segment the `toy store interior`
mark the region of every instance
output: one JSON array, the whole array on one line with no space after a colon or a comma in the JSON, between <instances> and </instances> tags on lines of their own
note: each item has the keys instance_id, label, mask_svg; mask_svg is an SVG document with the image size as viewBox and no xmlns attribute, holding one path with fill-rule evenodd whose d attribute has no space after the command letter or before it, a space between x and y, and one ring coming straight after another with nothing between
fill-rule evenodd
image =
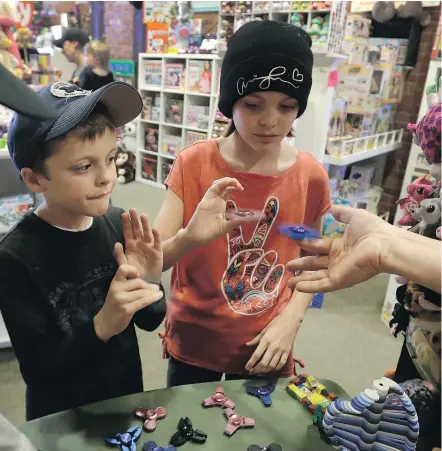
<instances>
[{"instance_id":1,"label":"toy store interior","mask_svg":"<svg viewBox=\"0 0 442 451\"><path fill-rule=\"evenodd\" d=\"M82 83L91 51L102 57L100 70L113 80L126 82L139 92L144 106L135 120L117 129L117 180L111 199L112 206L147 214L152 225L166 197L166 180L181 150L200 141L221 139L227 132L231 121L219 110L221 70L231 36L250 22L275 21L300 27L309 35L313 56L312 85L305 112L293 124L293 135L285 139L296 148L312 154L328 173L331 203L365 210L397 228L431 238L440 248L441 230L441 152L440 145L442 81L441 2L433 1L35 1L0 1L0 63L35 92L55 82ZM144 397L135 394L57 413L27 423L26 409L29 387L22 376L27 369L14 351L6 322L0 314L0 413L40 451L106 449L110 444L122 450L170 451L183 444L190 449L226 450L320 450L324 449L431 450L440 447L441 314L440 284L439 293L395 274L381 273L362 283L333 292L315 293L293 343L297 376L261 384L249 380L225 382L166 388L169 360L162 357L161 325L154 334L136 330L143 373ZM8 150L8 129L14 112L0 104L0 243L44 198L30 191L15 168ZM322 216L321 233L324 238L342 239L347 227L328 211ZM166 303L171 294L171 268L162 274ZM409 378L394 379L400 364L408 365ZM239 300L244 294L237 285L234 295ZM35 448L10 447L9 451ZM0 420L0 449L3 443ZM204 410L213 405L223 409ZM298 248L293 242L294 259Z\"/></svg>"}]
</instances>

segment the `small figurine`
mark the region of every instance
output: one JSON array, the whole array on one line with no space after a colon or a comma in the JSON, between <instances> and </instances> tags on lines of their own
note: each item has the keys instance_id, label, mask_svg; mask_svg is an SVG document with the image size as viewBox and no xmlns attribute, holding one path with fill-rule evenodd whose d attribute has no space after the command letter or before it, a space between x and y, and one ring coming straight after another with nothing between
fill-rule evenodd
<instances>
[{"instance_id":1,"label":"small figurine","mask_svg":"<svg viewBox=\"0 0 442 451\"><path fill-rule=\"evenodd\" d=\"M166 409L163 407L158 407L154 409L146 409L140 408L136 409L134 413L137 418L144 420L144 424L143 425L144 429L148 432L153 432L156 428L157 424L157 420L162 419L166 417L167 413Z\"/></svg>"},{"instance_id":2,"label":"small figurine","mask_svg":"<svg viewBox=\"0 0 442 451\"><path fill-rule=\"evenodd\" d=\"M107 444L113 446L117 446L123 451L136 451L136 442L140 437L142 432L142 428L138 426L130 428L126 433L118 433L111 437L105 439Z\"/></svg>"},{"instance_id":3,"label":"small figurine","mask_svg":"<svg viewBox=\"0 0 442 451\"><path fill-rule=\"evenodd\" d=\"M279 233L287 235L290 239L294 240L311 239L316 239L320 238L321 234L317 230L307 226L301 225L293 225L289 226L280 226L278 230Z\"/></svg>"},{"instance_id":4,"label":"small figurine","mask_svg":"<svg viewBox=\"0 0 442 451\"><path fill-rule=\"evenodd\" d=\"M278 444L274 443L272 443L267 446L263 447L256 445L250 445L247 449L247 451L282 451L282 447Z\"/></svg>"},{"instance_id":5,"label":"small figurine","mask_svg":"<svg viewBox=\"0 0 442 451\"><path fill-rule=\"evenodd\" d=\"M170 444L176 447L180 446L184 444L189 441L194 443L201 444L206 442L207 438L207 434L201 430L195 429L193 427L192 421L187 417L180 419L176 429L178 429L170 439Z\"/></svg>"},{"instance_id":6,"label":"small figurine","mask_svg":"<svg viewBox=\"0 0 442 451\"><path fill-rule=\"evenodd\" d=\"M272 405L272 400L270 395L275 389L275 384L269 383L263 386L254 386L250 385L246 386L246 392L250 395L257 397L261 400L264 406L268 407Z\"/></svg>"},{"instance_id":7,"label":"small figurine","mask_svg":"<svg viewBox=\"0 0 442 451\"><path fill-rule=\"evenodd\" d=\"M244 428L250 428L255 426L255 420L252 418L244 417L237 414L235 412L233 409L228 408L223 411L225 416L226 416L228 421L224 431L225 434L231 436L239 429Z\"/></svg>"},{"instance_id":8,"label":"small figurine","mask_svg":"<svg viewBox=\"0 0 442 451\"><path fill-rule=\"evenodd\" d=\"M175 446L171 445L170 445L165 448L158 446L155 442L151 441L148 442L143 445L143 451L176 451L176 450Z\"/></svg>"},{"instance_id":9,"label":"small figurine","mask_svg":"<svg viewBox=\"0 0 442 451\"><path fill-rule=\"evenodd\" d=\"M232 410L235 406L235 403L231 400L226 397L225 394L224 389L222 386L218 386L216 390L215 394L207 398L202 401L202 405L205 407L219 406L220 407L231 408Z\"/></svg>"}]
</instances>

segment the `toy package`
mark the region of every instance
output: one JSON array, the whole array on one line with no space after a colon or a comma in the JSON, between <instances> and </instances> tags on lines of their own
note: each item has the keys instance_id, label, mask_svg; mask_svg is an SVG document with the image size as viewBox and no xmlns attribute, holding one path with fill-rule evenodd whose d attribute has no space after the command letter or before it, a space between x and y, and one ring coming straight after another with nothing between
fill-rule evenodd
<instances>
[{"instance_id":1,"label":"toy package","mask_svg":"<svg viewBox=\"0 0 442 451\"><path fill-rule=\"evenodd\" d=\"M141 96L142 96L143 104L142 118L146 120L159 121L159 116L158 112L160 107L160 93L149 93L143 92Z\"/></svg>"},{"instance_id":2,"label":"toy package","mask_svg":"<svg viewBox=\"0 0 442 451\"><path fill-rule=\"evenodd\" d=\"M186 141L186 145L190 145L202 140L206 140L207 138L207 134L202 132L188 131L187 134Z\"/></svg>"},{"instance_id":3,"label":"toy package","mask_svg":"<svg viewBox=\"0 0 442 451\"><path fill-rule=\"evenodd\" d=\"M155 87L161 86L162 82L162 61L158 60L143 60L143 66L144 80L145 86L157 86Z\"/></svg>"},{"instance_id":4,"label":"toy package","mask_svg":"<svg viewBox=\"0 0 442 451\"><path fill-rule=\"evenodd\" d=\"M328 137L343 136L344 132L344 125L346 121L347 115L348 100L345 99L338 98L334 100L330 120Z\"/></svg>"},{"instance_id":5,"label":"toy package","mask_svg":"<svg viewBox=\"0 0 442 451\"><path fill-rule=\"evenodd\" d=\"M169 89L184 90L184 64L178 63L167 63L165 67L165 87Z\"/></svg>"},{"instance_id":6,"label":"toy package","mask_svg":"<svg viewBox=\"0 0 442 451\"><path fill-rule=\"evenodd\" d=\"M189 85L189 90L201 93L205 93L207 94L211 92L212 72L211 61L190 60L188 69Z\"/></svg>"},{"instance_id":7,"label":"toy package","mask_svg":"<svg viewBox=\"0 0 442 451\"><path fill-rule=\"evenodd\" d=\"M29 211L33 208L34 204L33 196L29 194L25 194L21 195L5 197L0 198L0 222L8 226L12 226L19 222Z\"/></svg>"},{"instance_id":8,"label":"toy package","mask_svg":"<svg viewBox=\"0 0 442 451\"><path fill-rule=\"evenodd\" d=\"M157 181L157 173L158 161L157 156L151 155L143 155L142 158L142 163L141 174L144 179L149 180L155 182Z\"/></svg>"},{"instance_id":9,"label":"toy package","mask_svg":"<svg viewBox=\"0 0 442 451\"><path fill-rule=\"evenodd\" d=\"M157 152L158 150L158 133L159 135L158 129L154 128L147 128L145 131L145 149L152 152Z\"/></svg>"},{"instance_id":10,"label":"toy package","mask_svg":"<svg viewBox=\"0 0 442 451\"><path fill-rule=\"evenodd\" d=\"M342 53L348 56L347 64L360 64L364 65L367 64L368 58L368 46L367 48L368 39L359 37L345 37L342 44Z\"/></svg>"},{"instance_id":11,"label":"toy package","mask_svg":"<svg viewBox=\"0 0 442 451\"><path fill-rule=\"evenodd\" d=\"M165 135L163 136L162 137L162 152L166 154L176 156L178 153L181 147L181 136L171 135Z\"/></svg>"},{"instance_id":12,"label":"toy package","mask_svg":"<svg viewBox=\"0 0 442 451\"><path fill-rule=\"evenodd\" d=\"M183 99L167 98L166 103L166 115L165 122L172 124L183 124L183 113L184 101Z\"/></svg>"},{"instance_id":13,"label":"toy package","mask_svg":"<svg viewBox=\"0 0 442 451\"><path fill-rule=\"evenodd\" d=\"M169 174L173 166L173 161L168 161L163 159L161 166L161 174L163 184Z\"/></svg>"},{"instance_id":14,"label":"toy package","mask_svg":"<svg viewBox=\"0 0 442 451\"><path fill-rule=\"evenodd\" d=\"M372 65L381 64L404 65L408 47L408 39L380 38L369 38L367 43L368 57L368 62Z\"/></svg>"},{"instance_id":15,"label":"toy package","mask_svg":"<svg viewBox=\"0 0 442 451\"><path fill-rule=\"evenodd\" d=\"M345 98L349 100L348 108L348 112L357 113L364 113L370 105L372 101L370 97L370 91L372 90L373 68L365 65L341 65L339 68L339 83L337 89L337 97L341 98Z\"/></svg>"},{"instance_id":16,"label":"toy package","mask_svg":"<svg viewBox=\"0 0 442 451\"><path fill-rule=\"evenodd\" d=\"M191 128L196 128L204 130L208 130L209 120L209 106L189 105L187 109L187 126Z\"/></svg>"},{"instance_id":17,"label":"toy package","mask_svg":"<svg viewBox=\"0 0 442 451\"><path fill-rule=\"evenodd\" d=\"M353 37L368 38L370 34L371 24L371 19L362 16L358 14L348 14L346 23L345 28L345 36L349 37Z\"/></svg>"}]
</instances>

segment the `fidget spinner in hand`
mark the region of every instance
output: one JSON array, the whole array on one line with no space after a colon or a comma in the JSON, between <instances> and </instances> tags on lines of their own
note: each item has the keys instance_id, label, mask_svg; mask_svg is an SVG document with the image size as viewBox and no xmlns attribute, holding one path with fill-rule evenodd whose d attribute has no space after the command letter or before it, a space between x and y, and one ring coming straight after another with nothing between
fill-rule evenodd
<instances>
[{"instance_id":1,"label":"fidget spinner in hand","mask_svg":"<svg viewBox=\"0 0 442 451\"><path fill-rule=\"evenodd\" d=\"M195 429L193 427L192 421L187 417L180 419L177 428L177 432L172 436L170 440L170 444L177 447L182 445L189 441L194 443L201 444L206 442L207 438L207 434L201 430Z\"/></svg>"},{"instance_id":2,"label":"fidget spinner in hand","mask_svg":"<svg viewBox=\"0 0 442 451\"><path fill-rule=\"evenodd\" d=\"M215 394L207 398L202 401L202 405L205 407L219 406L220 407L233 409L235 407L235 403L231 400L225 396L224 388L221 385L216 388Z\"/></svg>"},{"instance_id":3,"label":"fidget spinner in hand","mask_svg":"<svg viewBox=\"0 0 442 451\"><path fill-rule=\"evenodd\" d=\"M142 432L142 428L138 426L130 428L126 433L118 433L111 437L105 439L106 443L113 446L118 446L121 451L136 451L136 442L140 437Z\"/></svg>"},{"instance_id":4,"label":"fidget spinner in hand","mask_svg":"<svg viewBox=\"0 0 442 451\"><path fill-rule=\"evenodd\" d=\"M263 386L259 386L247 385L246 387L246 391L249 395L254 396L260 399L263 404L267 407L271 406L272 402L271 395L275 389L275 384L269 383Z\"/></svg>"},{"instance_id":5,"label":"fidget spinner in hand","mask_svg":"<svg viewBox=\"0 0 442 451\"><path fill-rule=\"evenodd\" d=\"M316 229L303 225L289 225L287 226L280 226L278 229L279 233L283 234L287 236L293 240L302 240L317 239L321 237L320 233Z\"/></svg>"},{"instance_id":6,"label":"fidget spinner in hand","mask_svg":"<svg viewBox=\"0 0 442 451\"><path fill-rule=\"evenodd\" d=\"M166 417L167 413L166 409L163 407L158 407L154 409L147 409L139 408L134 411L135 416L140 419L144 421L143 428L148 432L152 432L156 429L157 425L157 421Z\"/></svg>"},{"instance_id":7,"label":"fidget spinner in hand","mask_svg":"<svg viewBox=\"0 0 442 451\"><path fill-rule=\"evenodd\" d=\"M255 426L255 420L252 418L244 417L236 414L234 410L228 408L224 410L225 417L226 416L228 421L224 431L225 434L231 436L239 429L244 428L250 428Z\"/></svg>"}]
</instances>

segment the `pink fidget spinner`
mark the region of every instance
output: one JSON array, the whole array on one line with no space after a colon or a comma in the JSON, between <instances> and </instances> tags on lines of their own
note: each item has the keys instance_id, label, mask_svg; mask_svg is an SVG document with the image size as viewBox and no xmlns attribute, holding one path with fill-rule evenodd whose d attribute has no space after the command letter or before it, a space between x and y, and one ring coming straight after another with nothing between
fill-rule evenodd
<instances>
[{"instance_id":1,"label":"pink fidget spinner","mask_svg":"<svg viewBox=\"0 0 442 451\"><path fill-rule=\"evenodd\" d=\"M231 409L235 408L235 403L231 400L226 397L225 394L224 389L222 386L218 386L216 390L215 394L207 398L202 401L202 405L205 407L209 407L216 406L225 407Z\"/></svg>"},{"instance_id":2,"label":"pink fidget spinner","mask_svg":"<svg viewBox=\"0 0 442 451\"><path fill-rule=\"evenodd\" d=\"M243 428L255 427L255 421L253 418L249 418L241 416L235 413L233 409L228 408L223 411L228 420L228 422L225 428L224 433L230 436L234 434L238 429Z\"/></svg>"},{"instance_id":3,"label":"pink fidget spinner","mask_svg":"<svg viewBox=\"0 0 442 451\"><path fill-rule=\"evenodd\" d=\"M139 408L135 410L135 416L140 419L145 420L143 426L145 430L149 432L153 432L156 428L157 424L157 420L162 419L166 417L167 413L166 409L163 407L158 407L154 409L145 409Z\"/></svg>"}]
</instances>

